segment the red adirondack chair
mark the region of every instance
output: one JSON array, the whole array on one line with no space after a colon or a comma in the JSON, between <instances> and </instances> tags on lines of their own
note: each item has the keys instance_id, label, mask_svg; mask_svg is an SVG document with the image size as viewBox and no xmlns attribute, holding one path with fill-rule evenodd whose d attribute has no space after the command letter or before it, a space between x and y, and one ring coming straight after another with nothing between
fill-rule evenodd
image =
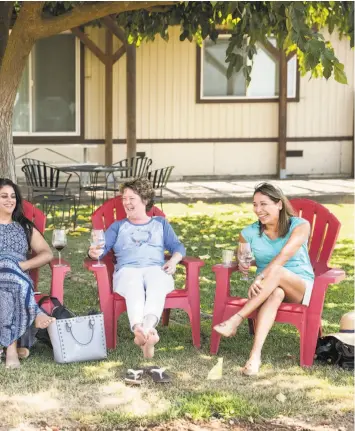
<instances>
[{"instance_id":1,"label":"red adirondack chair","mask_svg":"<svg viewBox=\"0 0 355 431\"><path fill-rule=\"evenodd\" d=\"M64 280L66 273L70 271L70 265L62 259L62 263L66 263L66 266L57 267L53 265L58 264L58 259L55 258L49 263L52 273L50 296L56 297L59 301L63 303L64 289ZM33 222L37 229L43 234L45 230L46 217L42 211L34 206L28 201L24 200L23 205L24 214L29 220ZM34 283L34 287L35 291L37 291L39 276L39 268L30 270L30 275ZM46 295L36 295L37 302L41 297ZM45 303L42 308L46 308Z\"/></svg>"},{"instance_id":2,"label":"red adirondack chair","mask_svg":"<svg viewBox=\"0 0 355 431\"><path fill-rule=\"evenodd\" d=\"M328 268L328 263L332 254L341 225L338 219L327 209L322 205L309 199L293 199L291 203L296 213L310 222L311 228L311 236L309 242L309 253L315 276L315 281L311 299L309 306L290 303L281 303L276 318L277 322L293 324L300 333L300 366L312 366L318 336L321 332L321 318L325 296L328 285L337 283L345 278L344 270ZM236 264L229 268L225 268L221 265L215 265L213 269L216 277L216 288L212 327L227 319L240 310L248 299L230 296L230 275L238 269ZM215 355L219 349L220 336L216 331L212 330L210 352ZM254 312L249 319L254 319L258 313Z\"/></svg>"},{"instance_id":3,"label":"red adirondack chair","mask_svg":"<svg viewBox=\"0 0 355 431\"><path fill-rule=\"evenodd\" d=\"M200 302L199 275L200 269L205 263L199 259L191 257L185 257L180 263L186 267L186 280L184 289L176 289L166 296L165 307L162 321L163 325L168 325L170 309L177 308L185 310L188 314L191 322L193 345L200 348ZM119 317L126 309L125 299L112 291L112 278L114 270L114 257L111 251L102 259L106 266L102 267L95 267L92 260L86 259L83 266L94 273L97 281L100 304L100 308L104 315L105 330L107 347L111 349L116 348L117 338L117 322ZM127 217L122 202L121 195L107 201L92 214L92 225L94 229L101 229L105 230L116 220L121 220ZM161 216L165 217L165 214L154 206L147 214L150 216Z\"/></svg>"}]
</instances>

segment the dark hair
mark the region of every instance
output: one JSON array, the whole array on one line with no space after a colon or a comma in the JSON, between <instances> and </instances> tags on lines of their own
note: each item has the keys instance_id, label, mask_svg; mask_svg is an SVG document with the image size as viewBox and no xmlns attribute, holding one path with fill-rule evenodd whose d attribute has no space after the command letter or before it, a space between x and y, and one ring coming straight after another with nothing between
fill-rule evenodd
<instances>
[{"instance_id":1,"label":"dark hair","mask_svg":"<svg viewBox=\"0 0 355 431\"><path fill-rule=\"evenodd\" d=\"M24 230L28 244L29 250L34 226L33 222L26 218L24 214L22 203L23 200L21 194L19 187L15 183L9 179L5 178L0 178L0 191L3 187L8 186L12 187L15 193L16 199L16 205L14 210L12 214L12 220L18 222Z\"/></svg>"},{"instance_id":2,"label":"dark hair","mask_svg":"<svg viewBox=\"0 0 355 431\"><path fill-rule=\"evenodd\" d=\"M153 187L151 183L147 178L143 177L144 178L138 178L131 181L128 181L120 185L120 191L123 195L124 190L128 188L138 195L139 195L141 199L147 201L146 210L147 212L151 209L154 204L154 200L155 194Z\"/></svg>"},{"instance_id":3,"label":"dark hair","mask_svg":"<svg viewBox=\"0 0 355 431\"><path fill-rule=\"evenodd\" d=\"M253 198L256 193L260 193L264 195L269 197L273 202L278 203L280 200L282 203L282 207L280 211L279 216L278 232L280 237L285 237L289 230L290 226L290 217L295 216L295 212L286 196L283 193L281 189L269 183L261 183L255 187ZM259 220L259 231L260 237L265 227Z\"/></svg>"}]
</instances>

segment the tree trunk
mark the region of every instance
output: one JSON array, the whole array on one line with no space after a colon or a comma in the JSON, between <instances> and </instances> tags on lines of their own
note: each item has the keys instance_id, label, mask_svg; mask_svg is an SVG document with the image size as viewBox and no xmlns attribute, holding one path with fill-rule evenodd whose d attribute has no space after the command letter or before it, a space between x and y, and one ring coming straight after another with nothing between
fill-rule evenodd
<instances>
[{"instance_id":1,"label":"tree trunk","mask_svg":"<svg viewBox=\"0 0 355 431\"><path fill-rule=\"evenodd\" d=\"M15 182L16 182L15 161L12 132L12 123L13 105L8 106L2 106L0 112L0 143L1 141L0 150L0 178L8 178ZM0 77L1 80L1 74Z\"/></svg>"},{"instance_id":2,"label":"tree trunk","mask_svg":"<svg viewBox=\"0 0 355 431\"><path fill-rule=\"evenodd\" d=\"M12 129L13 113L16 96L27 60L31 50L34 44L34 40L29 38L17 31L16 23L9 38L4 55L2 59L0 70L0 163L0 177L10 178L11 180L16 181L15 160L13 144Z\"/></svg>"}]
</instances>

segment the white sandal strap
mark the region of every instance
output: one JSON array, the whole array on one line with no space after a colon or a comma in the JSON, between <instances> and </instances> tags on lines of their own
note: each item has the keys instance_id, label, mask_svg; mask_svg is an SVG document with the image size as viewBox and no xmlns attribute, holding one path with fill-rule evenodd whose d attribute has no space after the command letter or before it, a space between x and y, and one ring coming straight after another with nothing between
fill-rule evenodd
<instances>
[{"instance_id":1,"label":"white sandal strap","mask_svg":"<svg viewBox=\"0 0 355 431\"><path fill-rule=\"evenodd\" d=\"M134 380L137 380L139 376L143 374L143 370L140 370L128 369L127 372L128 373L132 374L134 378Z\"/></svg>"},{"instance_id":2,"label":"white sandal strap","mask_svg":"<svg viewBox=\"0 0 355 431\"><path fill-rule=\"evenodd\" d=\"M161 380L163 377L163 373L165 372L166 368L156 368L158 369L153 369L149 370L152 372L150 373L154 373L154 372L159 374Z\"/></svg>"}]
</instances>

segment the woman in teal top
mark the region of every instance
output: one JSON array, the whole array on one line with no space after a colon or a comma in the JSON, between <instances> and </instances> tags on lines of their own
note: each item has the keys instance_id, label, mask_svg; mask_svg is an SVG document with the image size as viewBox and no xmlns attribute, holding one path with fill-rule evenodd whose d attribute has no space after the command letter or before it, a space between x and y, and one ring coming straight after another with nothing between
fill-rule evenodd
<instances>
[{"instance_id":1,"label":"woman in teal top","mask_svg":"<svg viewBox=\"0 0 355 431\"><path fill-rule=\"evenodd\" d=\"M314 274L309 258L307 245L310 233L310 226L308 221L295 216L290 203L281 190L268 183L263 183L255 189L253 200L254 211L259 220L241 231L239 242L249 242L256 260L250 264L257 265L257 275L248 291L248 300L242 309L226 321L214 327L217 332L227 337L235 335L238 327L244 318L248 317L254 310L259 309L256 324L254 342L249 359L242 371L244 375L254 375L258 373L261 362L261 351L266 338L274 322L278 308L283 301L308 305L311 297L314 279ZM239 262L239 270L246 274L249 268L243 263Z\"/></svg>"}]
</instances>

